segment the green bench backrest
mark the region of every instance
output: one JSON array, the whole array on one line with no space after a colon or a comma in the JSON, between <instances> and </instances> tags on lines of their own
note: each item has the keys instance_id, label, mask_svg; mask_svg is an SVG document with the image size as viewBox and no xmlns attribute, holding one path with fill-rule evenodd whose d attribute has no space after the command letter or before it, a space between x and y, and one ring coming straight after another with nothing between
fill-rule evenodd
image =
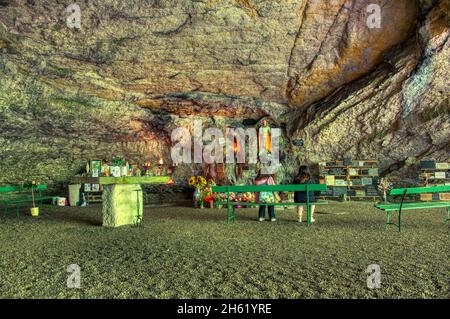
<instances>
[{"instance_id":1,"label":"green bench backrest","mask_svg":"<svg viewBox=\"0 0 450 319\"><path fill-rule=\"evenodd\" d=\"M429 193L450 192L450 186L444 185L438 185L440 186L425 187L407 188L403 188L393 189L390 191L390 195L404 195L406 189L406 194L414 194Z\"/></svg>"},{"instance_id":2,"label":"green bench backrest","mask_svg":"<svg viewBox=\"0 0 450 319\"><path fill-rule=\"evenodd\" d=\"M17 192L19 191L19 187L15 186L4 186L0 187L0 193L6 193Z\"/></svg>"},{"instance_id":3,"label":"green bench backrest","mask_svg":"<svg viewBox=\"0 0 450 319\"><path fill-rule=\"evenodd\" d=\"M238 193L253 192L262 192L269 191L280 192L287 191L291 192L296 191L325 191L328 187L324 184L306 184L294 185L288 184L290 185L248 185L226 186L213 186L212 191L215 192L234 192Z\"/></svg>"},{"instance_id":4,"label":"green bench backrest","mask_svg":"<svg viewBox=\"0 0 450 319\"><path fill-rule=\"evenodd\" d=\"M0 193L5 193L22 192L27 192L32 190L30 189L24 188L21 186L10 185L8 186L0 186ZM48 189L46 185L40 185L34 190L39 190L39 191Z\"/></svg>"}]
</instances>

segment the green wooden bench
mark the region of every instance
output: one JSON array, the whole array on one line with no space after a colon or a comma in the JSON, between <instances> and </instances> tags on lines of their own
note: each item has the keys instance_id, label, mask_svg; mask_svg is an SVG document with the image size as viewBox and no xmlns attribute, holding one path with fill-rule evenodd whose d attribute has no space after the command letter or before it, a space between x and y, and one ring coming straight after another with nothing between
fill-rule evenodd
<instances>
[{"instance_id":1,"label":"green wooden bench","mask_svg":"<svg viewBox=\"0 0 450 319\"><path fill-rule=\"evenodd\" d=\"M236 209L237 206L293 206L305 205L307 208L307 226L311 225L311 205L320 205L327 204L327 201L321 200L310 202L310 192L325 191L327 187L325 184L312 184L294 185L289 184L285 185L249 185L227 186L215 186L211 189L213 193L227 193L227 201L215 201L214 205L227 205L227 221L229 225L231 220L235 221L237 220ZM307 192L307 203L268 203L246 202L238 202L230 200L230 193L264 192L294 192L297 191L302 191Z\"/></svg>"},{"instance_id":2,"label":"green wooden bench","mask_svg":"<svg viewBox=\"0 0 450 319\"><path fill-rule=\"evenodd\" d=\"M16 216L19 217L19 211L20 207L27 206L33 202L31 191L31 189L20 186L12 185L7 186L0 186L0 205L4 207L4 215L8 214L8 208L12 206L16 207ZM48 189L46 185L40 185L34 189L34 199L35 203L39 208L43 201L52 199L53 197L44 195L44 191Z\"/></svg>"},{"instance_id":3,"label":"green wooden bench","mask_svg":"<svg viewBox=\"0 0 450 319\"><path fill-rule=\"evenodd\" d=\"M398 231L402 230L401 229L401 222L402 212L406 210L428 209L441 208L447 208L445 222L448 223L450 215L450 201L434 201L430 202L420 201L407 202L405 199L407 195L414 195L426 193L439 193L450 192L450 186L441 185L441 186L424 187L408 188L404 188L392 189L389 194L391 196L402 196L400 203L380 203L375 205L375 207L386 212L386 227L390 225L394 225L398 227ZM392 212L397 212L397 224L391 222L390 220Z\"/></svg>"}]
</instances>

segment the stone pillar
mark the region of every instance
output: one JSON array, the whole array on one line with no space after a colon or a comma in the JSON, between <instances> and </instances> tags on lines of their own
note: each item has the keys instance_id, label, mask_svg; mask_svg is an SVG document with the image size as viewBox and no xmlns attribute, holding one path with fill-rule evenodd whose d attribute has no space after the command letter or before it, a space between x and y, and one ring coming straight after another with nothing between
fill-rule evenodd
<instances>
[{"instance_id":1,"label":"stone pillar","mask_svg":"<svg viewBox=\"0 0 450 319\"><path fill-rule=\"evenodd\" d=\"M103 226L112 227L116 227L124 225L135 225L138 220L138 214L140 215L142 221L143 213L143 194L141 186L138 184L114 184L110 185L104 185L103 198Z\"/></svg>"}]
</instances>

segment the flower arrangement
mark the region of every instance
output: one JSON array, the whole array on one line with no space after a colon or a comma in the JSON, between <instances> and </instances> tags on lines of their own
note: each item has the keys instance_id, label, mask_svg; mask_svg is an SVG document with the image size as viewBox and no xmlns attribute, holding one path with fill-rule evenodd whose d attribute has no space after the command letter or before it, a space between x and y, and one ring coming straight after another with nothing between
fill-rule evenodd
<instances>
[{"instance_id":1,"label":"flower arrangement","mask_svg":"<svg viewBox=\"0 0 450 319\"><path fill-rule=\"evenodd\" d=\"M230 193L230 200L233 201L238 202L242 202L242 194L240 193ZM241 205L239 205L235 207L239 208L237 209L241 208Z\"/></svg>"},{"instance_id":2,"label":"flower arrangement","mask_svg":"<svg viewBox=\"0 0 450 319\"><path fill-rule=\"evenodd\" d=\"M387 192L391 189L392 189L393 184L386 178L381 178L381 179L378 185L378 190L383 193L383 199L385 203L387 200Z\"/></svg>"},{"instance_id":3,"label":"flower arrangement","mask_svg":"<svg viewBox=\"0 0 450 319\"><path fill-rule=\"evenodd\" d=\"M255 201L255 194L251 192L247 192L243 194L243 201L250 203Z\"/></svg>"},{"instance_id":4,"label":"flower arrangement","mask_svg":"<svg viewBox=\"0 0 450 319\"><path fill-rule=\"evenodd\" d=\"M197 179L197 183L198 187L200 187L202 189L207 186L207 182L205 178L202 176L198 176Z\"/></svg>"},{"instance_id":5,"label":"flower arrangement","mask_svg":"<svg viewBox=\"0 0 450 319\"><path fill-rule=\"evenodd\" d=\"M210 208L213 208L214 200L214 198L211 187L209 186L208 186L204 188L202 194L202 201L207 204L208 204Z\"/></svg>"},{"instance_id":6,"label":"flower arrangement","mask_svg":"<svg viewBox=\"0 0 450 319\"><path fill-rule=\"evenodd\" d=\"M215 185L214 181L212 180L207 181L205 177L201 176L191 176L188 180L188 185L195 188L194 197L194 205L196 208L199 204L202 208L206 197L207 201L205 202L211 203L213 198L212 193L211 187Z\"/></svg>"},{"instance_id":7,"label":"flower arrangement","mask_svg":"<svg viewBox=\"0 0 450 319\"><path fill-rule=\"evenodd\" d=\"M192 176L188 179L188 183L191 187L203 189L208 184L206 179L202 176Z\"/></svg>"},{"instance_id":8,"label":"flower arrangement","mask_svg":"<svg viewBox=\"0 0 450 319\"><path fill-rule=\"evenodd\" d=\"M192 176L188 179L188 185L192 187L197 187L197 178L198 177Z\"/></svg>"},{"instance_id":9,"label":"flower arrangement","mask_svg":"<svg viewBox=\"0 0 450 319\"><path fill-rule=\"evenodd\" d=\"M227 194L225 193L214 193L214 200L219 202L223 202L227 201Z\"/></svg>"},{"instance_id":10,"label":"flower arrangement","mask_svg":"<svg viewBox=\"0 0 450 319\"><path fill-rule=\"evenodd\" d=\"M214 196L212 192L212 187L216 185L216 184L213 179L209 179L207 182L203 177L201 178L205 180L201 180L200 178L200 185L203 185L205 181L206 183L206 185L202 188L202 201L203 203L207 203L210 207L211 208L213 208L214 200Z\"/></svg>"}]
</instances>

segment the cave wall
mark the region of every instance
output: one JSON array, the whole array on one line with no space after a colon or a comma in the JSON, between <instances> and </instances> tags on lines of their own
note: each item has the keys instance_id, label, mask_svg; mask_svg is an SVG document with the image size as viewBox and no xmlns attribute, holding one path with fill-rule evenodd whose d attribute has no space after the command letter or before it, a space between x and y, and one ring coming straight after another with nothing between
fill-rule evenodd
<instances>
[{"instance_id":1,"label":"cave wall","mask_svg":"<svg viewBox=\"0 0 450 319\"><path fill-rule=\"evenodd\" d=\"M308 153L299 157L318 160L321 156L332 157L336 154L343 153L356 157L376 157L383 162L384 173L398 175L403 178L407 175L417 176L417 164L420 159L433 158L437 160L448 161L450 157L450 115L449 92L449 2L437 1L432 5L424 3L428 10L423 10L416 27L406 40L384 54L383 60L368 74L338 89L328 96L314 103L305 111L298 114L300 126L294 126L294 136L305 138Z\"/></svg>"},{"instance_id":2,"label":"cave wall","mask_svg":"<svg viewBox=\"0 0 450 319\"><path fill-rule=\"evenodd\" d=\"M449 1L379 0L277 0L228 0L80 1L82 29L67 28L65 8L73 1L19 0L1 0L0 6L0 182L19 180L32 176L49 177L53 182L63 184L83 167L86 159L120 157L155 160L162 155L169 162L170 132L179 125L191 126L194 119L204 119L204 126L238 126L247 118L257 120L268 116L277 124L287 126L283 155L284 167L280 179L289 179L299 163L339 158L344 155L381 159L385 173L405 174L422 158L449 159L450 122L449 87ZM368 29L366 6L372 3L381 4L382 20L381 29ZM179 167L178 177L180 181L200 167ZM305 143L303 147L292 146L288 141L302 137Z\"/></svg>"}]
</instances>

